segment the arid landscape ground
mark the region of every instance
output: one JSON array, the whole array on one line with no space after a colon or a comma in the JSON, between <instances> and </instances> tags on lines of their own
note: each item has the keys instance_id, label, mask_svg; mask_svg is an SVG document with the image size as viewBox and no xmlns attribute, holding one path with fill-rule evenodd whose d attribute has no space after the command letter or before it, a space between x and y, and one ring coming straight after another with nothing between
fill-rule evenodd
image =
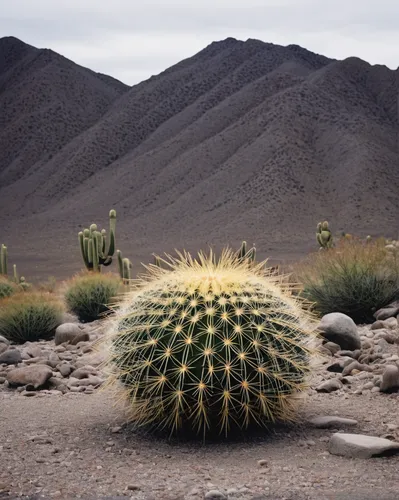
<instances>
[{"instance_id":1,"label":"arid landscape ground","mask_svg":"<svg viewBox=\"0 0 399 500\"><path fill-rule=\"evenodd\" d=\"M10 259L34 280L50 274L65 277L80 269L76 232L94 222L106 226L109 208L118 212L118 244L138 270L140 261L148 262L151 254L185 248L191 251L208 246L238 245L243 239L257 244L259 255L279 262L302 255L313 248L315 222L328 218L335 231L397 237L399 201L398 99L399 73L384 66L374 66L354 57L341 61L332 60L295 45L285 47L250 39L244 42L231 38L213 43L194 56L131 88L112 78L81 67L51 50L35 48L13 37L0 38L0 234L10 248Z\"/></svg>"}]
</instances>

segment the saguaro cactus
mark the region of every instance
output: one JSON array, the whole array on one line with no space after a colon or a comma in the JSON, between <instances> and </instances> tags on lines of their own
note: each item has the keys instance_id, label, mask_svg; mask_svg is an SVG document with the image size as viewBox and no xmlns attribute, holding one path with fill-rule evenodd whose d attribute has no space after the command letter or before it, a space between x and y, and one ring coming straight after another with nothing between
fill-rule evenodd
<instances>
[{"instance_id":1,"label":"saguaro cactus","mask_svg":"<svg viewBox=\"0 0 399 500\"><path fill-rule=\"evenodd\" d=\"M7 248L3 243L0 248L0 274L5 275L7 275L7 265L8 257Z\"/></svg>"},{"instance_id":2,"label":"saguaro cactus","mask_svg":"<svg viewBox=\"0 0 399 500\"><path fill-rule=\"evenodd\" d=\"M92 224L90 227L85 229L78 234L81 252L85 266L88 270L93 271L100 272L102 265L107 266L112 263L112 257L115 251L116 210L111 210L109 214L110 224L109 235L108 237L105 229L98 231L96 224Z\"/></svg>"},{"instance_id":3,"label":"saguaro cactus","mask_svg":"<svg viewBox=\"0 0 399 500\"><path fill-rule=\"evenodd\" d=\"M320 247L320 249L324 249L331 248L333 245L333 237L331 232L329 228L329 223L326 221L322 222L319 222L317 226L316 238L318 243Z\"/></svg>"},{"instance_id":4,"label":"saguaro cactus","mask_svg":"<svg viewBox=\"0 0 399 500\"><path fill-rule=\"evenodd\" d=\"M124 284L128 284L129 280L131 280L131 272L132 264L130 260L130 259L122 257L122 252L119 250L117 250L117 256L118 260L119 272L120 276L123 281Z\"/></svg>"},{"instance_id":5,"label":"saguaro cactus","mask_svg":"<svg viewBox=\"0 0 399 500\"><path fill-rule=\"evenodd\" d=\"M255 263L256 255L256 249L254 243L253 245L248 251L247 246L247 242L243 241L240 248L236 254L236 255L240 261L241 262L246 261L250 264L254 264Z\"/></svg>"}]
</instances>

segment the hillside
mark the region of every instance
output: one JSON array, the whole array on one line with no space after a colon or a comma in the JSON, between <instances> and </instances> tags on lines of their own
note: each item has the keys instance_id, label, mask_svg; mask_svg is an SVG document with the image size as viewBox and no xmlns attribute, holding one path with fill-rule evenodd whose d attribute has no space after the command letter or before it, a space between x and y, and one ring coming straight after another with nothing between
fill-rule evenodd
<instances>
[{"instance_id":1,"label":"hillside","mask_svg":"<svg viewBox=\"0 0 399 500\"><path fill-rule=\"evenodd\" d=\"M261 256L270 256L274 261L294 257L314 247L315 223L327 217L334 229L363 234L397 236L399 217L399 183L398 114L399 72L351 58L339 62L292 45L284 47L254 40L243 42L231 38L213 43L192 57L131 88L111 78L85 69L49 50L37 49L11 37L0 40L0 240L8 243L12 260L30 268L23 272L39 276L50 274L63 276L79 269L80 263L76 239L80 227L93 221L106 226L109 207L118 211L118 245L133 261L148 260L150 254L184 247L191 250L208 245L239 244L242 238L256 243Z\"/></svg>"}]
</instances>

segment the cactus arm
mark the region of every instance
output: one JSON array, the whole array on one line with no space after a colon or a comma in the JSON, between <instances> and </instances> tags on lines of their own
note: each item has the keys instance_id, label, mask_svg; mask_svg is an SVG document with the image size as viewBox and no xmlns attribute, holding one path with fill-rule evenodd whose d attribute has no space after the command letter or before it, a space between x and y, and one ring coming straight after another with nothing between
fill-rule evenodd
<instances>
[{"instance_id":1,"label":"cactus arm","mask_svg":"<svg viewBox=\"0 0 399 500\"><path fill-rule=\"evenodd\" d=\"M82 257L85 265L88 270L90 267L88 257L88 247L87 242L88 244L88 238L85 238L83 232L79 232L78 236L79 238L79 243Z\"/></svg>"},{"instance_id":2,"label":"cactus arm","mask_svg":"<svg viewBox=\"0 0 399 500\"><path fill-rule=\"evenodd\" d=\"M117 250L118 267L120 276L123 280L123 265L122 254L120 250Z\"/></svg>"},{"instance_id":3,"label":"cactus arm","mask_svg":"<svg viewBox=\"0 0 399 500\"><path fill-rule=\"evenodd\" d=\"M14 263L13 268L13 276L14 282L18 284L19 283L19 279L17 271L17 267Z\"/></svg>"},{"instance_id":4,"label":"cactus arm","mask_svg":"<svg viewBox=\"0 0 399 500\"><path fill-rule=\"evenodd\" d=\"M0 274L7 275L8 273L7 265L8 257L7 247L3 244L1 245L0 254Z\"/></svg>"}]
</instances>

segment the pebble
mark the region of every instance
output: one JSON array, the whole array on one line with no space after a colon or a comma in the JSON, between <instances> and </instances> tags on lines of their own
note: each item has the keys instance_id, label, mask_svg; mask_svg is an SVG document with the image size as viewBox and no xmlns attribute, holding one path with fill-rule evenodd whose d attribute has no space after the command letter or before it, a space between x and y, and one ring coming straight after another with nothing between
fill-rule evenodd
<instances>
[{"instance_id":1,"label":"pebble","mask_svg":"<svg viewBox=\"0 0 399 500\"><path fill-rule=\"evenodd\" d=\"M221 492L217 490L209 490L205 495L205 500L227 500L227 497Z\"/></svg>"}]
</instances>

